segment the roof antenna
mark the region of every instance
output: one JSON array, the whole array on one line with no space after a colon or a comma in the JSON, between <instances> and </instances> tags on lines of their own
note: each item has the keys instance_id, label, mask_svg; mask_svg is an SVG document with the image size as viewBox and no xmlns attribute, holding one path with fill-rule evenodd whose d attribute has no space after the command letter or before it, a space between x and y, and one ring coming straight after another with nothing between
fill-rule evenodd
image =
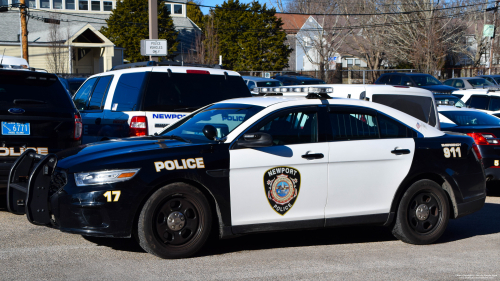
<instances>
[{"instance_id":1,"label":"roof antenna","mask_svg":"<svg viewBox=\"0 0 500 281\"><path fill-rule=\"evenodd\" d=\"M2 65L5 52L6 48L4 48L4 50L1 61L0 60L0 65Z\"/></svg>"}]
</instances>

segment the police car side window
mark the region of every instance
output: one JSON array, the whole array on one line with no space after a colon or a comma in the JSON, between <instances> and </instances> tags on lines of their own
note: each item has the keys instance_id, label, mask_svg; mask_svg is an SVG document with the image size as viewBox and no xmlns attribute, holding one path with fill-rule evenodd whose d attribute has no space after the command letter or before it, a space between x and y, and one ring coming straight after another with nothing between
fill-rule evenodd
<instances>
[{"instance_id":1,"label":"police car side window","mask_svg":"<svg viewBox=\"0 0 500 281\"><path fill-rule=\"evenodd\" d=\"M341 141L342 140L351 140L374 139L378 139L379 137L378 125L375 116L367 114L362 113L350 112L330 112L329 116L330 118L330 123L332 127L333 139Z\"/></svg>"},{"instance_id":2,"label":"police car side window","mask_svg":"<svg viewBox=\"0 0 500 281\"><path fill-rule=\"evenodd\" d=\"M388 117L378 113L377 118L380 131L380 138L397 138L416 137L416 133L414 132L406 126Z\"/></svg>"},{"instance_id":3,"label":"police car side window","mask_svg":"<svg viewBox=\"0 0 500 281\"><path fill-rule=\"evenodd\" d=\"M136 73L130 73L122 74L119 79L115 89L113 98L112 103L112 110L119 111L133 111L137 110L137 106L145 75L145 72L140 72Z\"/></svg>"},{"instance_id":4,"label":"police car side window","mask_svg":"<svg viewBox=\"0 0 500 281\"><path fill-rule=\"evenodd\" d=\"M256 130L256 131L270 134L273 138L274 145L287 145L309 143L314 143L318 141L317 112L299 111L294 111L292 112L288 112L274 117L267 123Z\"/></svg>"},{"instance_id":5,"label":"police car side window","mask_svg":"<svg viewBox=\"0 0 500 281\"><path fill-rule=\"evenodd\" d=\"M498 97L491 97L490 100L489 108L488 109L492 111L496 111L500 110L500 98Z\"/></svg>"},{"instance_id":6,"label":"police car side window","mask_svg":"<svg viewBox=\"0 0 500 281\"><path fill-rule=\"evenodd\" d=\"M88 108L88 109L93 110L102 110L104 105L103 101L103 97L106 95L109 88L110 83L113 77L111 74L110 76L106 76L100 77L99 81L98 81L92 94Z\"/></svg>"},{"instance_id":7,"label":"police car side window","mask_svg":"<svg viewBox=\"0 0 500 281\"><path fill-rule=\"evenodd\" d=\"M87 104L89 100L89 98L95 83L97 80L97 78L93 78L86 81L75 95L74 99L74 103L76 107L79 111L86 110L87 108Z\"/></svg>"}]
</instances>

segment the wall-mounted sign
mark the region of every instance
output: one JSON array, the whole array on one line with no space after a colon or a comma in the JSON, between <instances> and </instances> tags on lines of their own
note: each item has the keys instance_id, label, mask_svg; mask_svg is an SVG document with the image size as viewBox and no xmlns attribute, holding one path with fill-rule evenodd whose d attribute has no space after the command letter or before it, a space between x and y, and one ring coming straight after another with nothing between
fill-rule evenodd
<instances>
[{"instance_id":1,"label":"wall-mounted sign","mask_svg":"<svg viewBox=\"0 0 500 281\"><path fill-rule=\"evenodd\" d=\"M148 39L146 40L141 40L141 55L144 56L166 56L168 48L167 47L167 40L163 39Z\"/></svg>"},{"instance_id":2,"label":"wall-mounted sign","mask_svg":"<svg viewBox=\"0 0 500 281\"><path fill-rule=\"evenodd\" d=\"M484 25L483 32L483 37L490 37L490 38L494 37L494 34L495 30L494 25Z\"/></svg>"}]
</instances>

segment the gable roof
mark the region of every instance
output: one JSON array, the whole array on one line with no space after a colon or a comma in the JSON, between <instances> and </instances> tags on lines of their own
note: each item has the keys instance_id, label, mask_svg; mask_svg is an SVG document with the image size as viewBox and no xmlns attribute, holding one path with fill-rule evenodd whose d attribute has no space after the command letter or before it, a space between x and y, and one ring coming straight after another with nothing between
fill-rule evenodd
<instances>
[{"instance_id":1,"label":"gable roof","mask_svg":"<svg viewBox=\"0 0 500 281\"><path fill-rule=\"evenodd\" d=\"M302 27L310 16L309 15L289 14L277 14L275 15L277 18L281 18L282 22L284 23L282 27L288 35L289 34L296 34Z\"/></svg>"}]
</instances>

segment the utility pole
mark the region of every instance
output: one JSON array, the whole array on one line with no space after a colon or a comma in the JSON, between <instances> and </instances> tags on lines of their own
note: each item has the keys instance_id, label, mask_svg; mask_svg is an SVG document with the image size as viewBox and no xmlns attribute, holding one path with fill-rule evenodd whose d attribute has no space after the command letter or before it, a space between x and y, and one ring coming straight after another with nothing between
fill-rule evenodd
<instances>
[{"instance_id":1,"label":"utility pole","mask_svg":"<svg viewBox=\"0 0 500 281\"><path fill-rule=\"evenodd\" d=\"M27 12L26 11L26 6L25 4L26 0L20 0L20 7L19 5L20 11L21 31L21 38L22 56L29 64L28 49L28 34L26 16Z\"/></svg>"},{"instance_id":2,"label":"utility pole","mask_svg":"<svg viewBox=\"0 0 500 281\"><path fill-rule=\"evenodd\" d=\"M494 17L493 22L493 36L491 39L490 46L489 65L489 75L491 75L491 71L493 54L493 50L495 38L496 24L497 15L498 5L499 0L495 1Z\"/></svg>"},{"instance_id":3,"label":"utility pole","mask_svg":"<svg viewBox=\"0 0 500 281\"><path fill-rule=\"evenodd\" d=\"M158 39L158 1L156 0L148 0L149 23L149 39ZM150 60L158 62L158 57L154 56L150 56ZM22 0L20 1L24 1L26 0Z\"/></svg>"}]
</instances>

